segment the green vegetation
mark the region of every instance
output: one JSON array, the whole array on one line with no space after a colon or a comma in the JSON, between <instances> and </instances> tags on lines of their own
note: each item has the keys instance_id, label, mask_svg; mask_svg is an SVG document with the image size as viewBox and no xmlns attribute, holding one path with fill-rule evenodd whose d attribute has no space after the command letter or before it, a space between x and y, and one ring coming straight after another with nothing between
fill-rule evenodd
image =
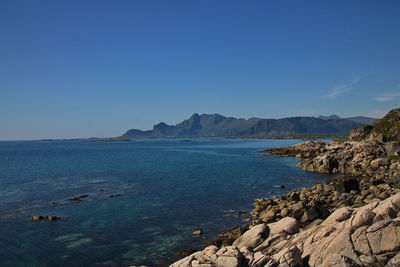
<instances>
[{"instance_id":1,"label":"green vegetation","mask_svg":"<svg viewBox=\"0 0 400 267\"><path fill-rule=\"evenodd\" d=\"M364 125L354 128L351 132L349 138L353 141L358 141L368 139L376 140L380 142L400 141L400 109L393 109L386 115L380 119L375 121L372 126L370 125Z\"/></svg>"},{"instance_id":2,"label":"green vegetation","mask_svg":"<svg viewBox=\"0 0 400 267\"><path fill-rule=\"evenodd\" d=\"M333 142L338 143L344 143L348 141L348 140L339 139L335 139L334 141L333 139Z\"/></svg>"},{"instance_id":3,"label":"green vegetation","mask_svg":"<svg viewBox=\"0 0 400 267\"><path fill-rule=\"evenodd\" d=\"M400 161L400 155L391 155L393 156L389 156L388 159L392 161Z\"/></svg>"},{"instance_id":4,"label":"green vegetation","mask_svg":"<svg viewBox=\"0 0 400 267\"><path fill-rule=\"evenodd\" d=\"M373 127L371 134L373 137L377 137L382 136L382 141L386 142L391 141L396 141L400 140L400 109L393 109L385 116L381 119L374 122Z\"/></svg>"}]
</instances>

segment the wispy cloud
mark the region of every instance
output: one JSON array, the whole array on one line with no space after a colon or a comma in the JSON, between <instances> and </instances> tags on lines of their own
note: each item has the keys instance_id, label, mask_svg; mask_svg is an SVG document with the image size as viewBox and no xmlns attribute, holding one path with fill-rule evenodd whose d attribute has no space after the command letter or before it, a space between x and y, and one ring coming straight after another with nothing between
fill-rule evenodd
<instances>
[{"instance_id":1,"label":"wispy cloud","mask_svg":"<svg viewBox=\"0 0 400 267\"><path fill-rule=\"evenodd\" d=\"M360 79L359 77L354 77L356 78L353 78L352 82L345 84L338 85L332 88L327 94L322 96L322 98L329 99L335 98L340 95L351 91L353 90L353 86L357 83L358 83Z\"/></svg>"},{"instance_id":2,"label":"wispy cloud","mask_svg":"<svg viewBox=\"0 0 400 267\"><path fill-rule=\"evenodd\" d=\"M387 93L380 96L374 97L373 99L379 102L389 102L394 100L399 97L400 97L400 92L396 92L394 93Z\"/></svg>"}]
</instances>

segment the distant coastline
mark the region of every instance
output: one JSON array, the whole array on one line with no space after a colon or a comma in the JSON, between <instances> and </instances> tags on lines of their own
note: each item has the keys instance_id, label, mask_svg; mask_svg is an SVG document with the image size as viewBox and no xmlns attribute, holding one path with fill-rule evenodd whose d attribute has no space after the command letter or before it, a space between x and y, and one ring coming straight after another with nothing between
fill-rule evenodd
<instances>
[{"instance_id":1,"label":"distant coastline","mask_svg":"<svg viewBox=\"0 0 400 267\"><path fill-rule=\"evenodd\" d=\"M1 141L74 141L110 142L125 141L138 139L159 138L220 138L265 139L293 139L326 138L346 138L350 131L355 128L364 125L370 125L377 119L373 118L360 116L356 117L342 118L336 115L313 117L291 117L279 119L268 119L254 118L246 119L230 117L226 117L219 114L200 114L195 113L189 118L175 125L171 125L161 122L153 126L152 130L143 131L136 129L131 129L119 136L110 137L54 138L48 138L25 140L0 140Z\"/></svg>"},{"instance_id":2,"label":"distant coastline","mask_svg":"<svg viewBox=\"0 0 400 267\"><path fill-rule=\"evenodd\" d=\"M137 140L154 139L159 139L157 138L166 139L189 139L212 138L219 139L223 138L228 139L319 139L323 138L330 139L347 139L349 135L341 134L331 134L333 135L325 134L315 135L301 135L279 136L250 136L246 137L238 136L175 136L155 137L121 138L74 138L68 139L48 138L44 139L24 140L0 140L0 142L41 142L64 141L72 141L95 142L124 142Z\"/></svg>"},{"instance_id":3,"label":"distant coastline","mask_svg":"<svg viewBox=\"0 0 400 267\"><path fill-rule=\"evenodd\" d=\"M154 125L152 130L143 131L136 129L129 130L117 138L127 138L131 139L138 138L182 137L188 138L191 137L216 137L259 138L279 138L297 136L313 136L336 135L346 135L354 128L363 125L372 123L377 119L365 117L361 117L341 118L336 115L315 117L291 117L279 119L268 119L254 118L246 119L230 117L226 117L219 114L200 114L195 113L189 118L175 125L169 125L163 122Z\"/></svg>"}]
</instances>

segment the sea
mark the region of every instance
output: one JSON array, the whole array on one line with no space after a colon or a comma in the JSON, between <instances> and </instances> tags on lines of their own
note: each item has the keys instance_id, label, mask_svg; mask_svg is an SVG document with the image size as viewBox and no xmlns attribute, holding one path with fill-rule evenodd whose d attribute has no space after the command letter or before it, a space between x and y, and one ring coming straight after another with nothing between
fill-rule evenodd
<instances>
[{"instance_id":1,"label":"sea","mask_svg":"<svg viewBox=\"0 0 400 267\"><path fill-rule=\"evenodd\" d=\"M199 249L207 245L222 232L236 226L245 224L256 198L279 196L292 190L324 182L331 176L306 172L296 167L297 159L285 157L265 156L258 151L264 149L291 145L305 141L300 139L243 139L197 138L193 139L149 139L114 142L96 142L92 140L56 141L0 141L0 266L166 266L179 258L176 253L186 249ZM31 221L31 215L60 216L60 221ZM204 235L198 236L191 233L201 227Z\"/></svg>"}]
</instances>

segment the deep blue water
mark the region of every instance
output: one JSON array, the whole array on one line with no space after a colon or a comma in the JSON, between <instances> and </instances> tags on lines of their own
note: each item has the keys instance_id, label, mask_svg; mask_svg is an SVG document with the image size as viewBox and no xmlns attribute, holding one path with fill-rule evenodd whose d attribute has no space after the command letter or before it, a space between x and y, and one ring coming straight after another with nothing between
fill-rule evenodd
<instances>
[{"instance_id":1,"label":"deep blue water","mask_svg":"<svg viewBox=\"0 0 400 267\"><path fill-rule=\"evenodd\" d=\"M256 151L262 149L290 145L302 140L195 139L191 142L181 142L176 139L153 139L124 142L93 142L71 141L0 142L0 266L123 266L145 264L149 266L164 265L174 257L174 253L182 249L195 248L206 244L221 231L243 223L241 219L231 215L227 210L250 211L255 198L282 194L292 189L311 185L329 177L305 172L295 167L296 160L292 158L266 157ZM33 215L57 215L63 218L58 221L33 222L29 219ZM79 202L72 202L68 199L80 194L90 195ZM204 235L200 237L192 236L192 231L200 227L204 229ZM284 184L286 189L273 188L277 184ZM109 198L117 193L122 196Z\"/></svg>"}]
</instances>

